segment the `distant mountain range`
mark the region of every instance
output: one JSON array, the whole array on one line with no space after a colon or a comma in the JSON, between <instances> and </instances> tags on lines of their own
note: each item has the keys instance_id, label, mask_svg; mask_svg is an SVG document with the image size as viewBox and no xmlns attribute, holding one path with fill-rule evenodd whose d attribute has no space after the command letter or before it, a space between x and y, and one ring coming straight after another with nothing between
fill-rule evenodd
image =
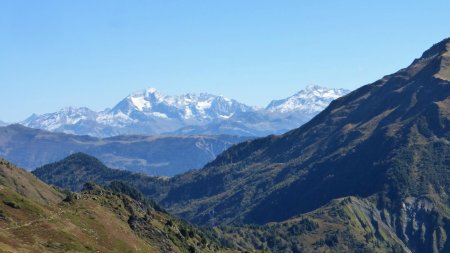
<instances>
[{"instance_id":1,"label":"distant mountain range","mask_svg":"<svg viewBox=\"0 0 450 253\"><path fill-rule=\"evenodd\" d=\"M0 120L0 126L4 126L8 125L8 124Z\"/></svg>"},{"instance_id":2,"label":"distant mountain range","mask_svg":"<svg viewBox=\"0 0 450 253\"><path fill-rule=\"evenodd\" d=\"M137 135L103 138L56 133L43 130L29 128L16 124L0 128L0 156L24 168L31 170L48 163L56 161L76 152L84 152L95 156L112 168L117 168L154 175L170 176L184 172L191 169L200 168L213 159L219 154L231 146L249 138L243 137L221 135L209 136L202 135L180 136L143 136Z\"/></svg>"},{"instance_id":3,"label":"distant mountain range","mask_svg":"<svg viewBox=\"0 0 450 253\"><path fill-rule=\"evenodd\" d=\"M69 107L56 112L39 115L34 114L20 123L28 127L80 135L87 135L105 137L127 134L219 134L247 136L259 136L282 133L299 126L306 122L326 107L331 101L350 92L344 89L330 89L318 86L309 86L305 89L286 99L273 101L265 108L258 108L246 105L235 100L219 96L204 93L198 94L187 94L179 96L166 96L161 94L153 88L134 93L128 96L111 109L97 112L84 107L79 108Z\"/></svg>"}]
</instances>

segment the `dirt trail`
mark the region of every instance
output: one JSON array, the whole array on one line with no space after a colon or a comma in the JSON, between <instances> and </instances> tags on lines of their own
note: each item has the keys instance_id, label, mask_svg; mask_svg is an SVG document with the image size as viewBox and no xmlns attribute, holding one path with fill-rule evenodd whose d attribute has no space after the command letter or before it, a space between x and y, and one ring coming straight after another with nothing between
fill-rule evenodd
<instances>
[{"instance_id":1,"label":"dirt trail","mask_svg":"<svg viewBox=\"0 0 450 253\"><path fill-rule=\"evenodd\" d=\"M59 216L65 211L59 210L59 212L55 215L50 216L51 217L36 219L22 224L9 227L3 229L8 230L17 229L25 227L32 225L36 223L47 221L51 221L51 220L55 219L55 216Z\"/></svg>"},{"instance_id":2,"label":"dirt trail","mask_svg":"<svg viewBox=\"0 0 450 253\"><path fill-rule=\"evenodd\" d=\"M38 219L30 221L26 223L10 227L4 228L5 230L18 229L20 228L29 226L39 222L48 221L52 220L53 219L54 219L53 215L52 217Z\"/></svg>"}]
</instances>

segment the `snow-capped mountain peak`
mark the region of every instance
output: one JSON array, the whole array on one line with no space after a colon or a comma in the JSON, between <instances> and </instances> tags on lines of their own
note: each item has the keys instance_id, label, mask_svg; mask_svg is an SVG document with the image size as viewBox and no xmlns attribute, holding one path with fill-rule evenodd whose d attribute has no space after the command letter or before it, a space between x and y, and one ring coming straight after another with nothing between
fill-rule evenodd
<instances>
[{"instance_id":1,"label":"snow-capped mountain peak","mask_svg":"<svg viewBox=\"0 0 450 253\"><path fill-rule=\"evenodd\" d=\"M236 113L248 111L252 110L252 108L236 101L222 96L218 96L206 93L189 93L177 96L163 95L153 88L148 89L132 93L119 103L112 109L100 117L110 123L114 117L123 122L140 121L144 118L163 118L189 122L189 124L198 124L202 122L228 118L232 116Z\"/></svg>"},{"instance_id":2,"label":"snow-capped mountain peak","mask_svg":"<svg viewBox=\"0 0 450 253\"><path fill-rule=\"evenodd\" d=\"M317 97L329 98L334 100L348 93L350 91L345 89L331 88L333 89L323 87L316 85L307 85L304 90L297 93L296 95L300 95L300 96L304 94L307 95L311 94Z\"/></svg>"},{"instance_id":3,"label":"snow-capped mountain peak","mask_svg":"<svg viewBox=\"0 0 450 253\"><path fill-rule=\"evenodd\" d=\"M164 96L159 93L155 88L149 88L147 89L135 92L126 97L125 100L127 100L131 103L129 104L133 106L139 111L144 111L152 108L152 104L159 103L163 101L164 100Z\"/></svg>"},{"instance_id":4,"label":"snow-capped mountain peak","mask_svg":"<svg viewBox=\"0 0 450 253\"><path fill-rule=\"evenodd\" d=\"M338 89L334 88L332 89L315 85L308 85L302 90L292 96L285 99L277 100L272 101L267 107L266 109L271 112L286 113L295 111L306 114L312 114L317 113L321 111L333 100L349 93L351 91L344 89Z\"/></svg>"},{"instance_id":5,"label":"snow-capped mountain peak","mask_svg":"<svg viewBox=\"0 0 450 253\"><path fill-rule=\"evenodd\" d=\"M21 123L25 125L25 126L45 129L48 130L54 130L64 125L72 125L77 123L81 121L91 120L95 120L97 113L85 107L65 107L59 111L52 113L48 113L41 115L34 114Z\"/></svg>"},{"instance_id":6,"label":"snow-capped mountain peak","mask_svg":"<svg viewBox=\"0 0 450 253\"><path fill-rule=\"evenodd\" d=\"M262 135L283 132L299 126L307 121L327 106L333 100L349 92L343 89L330 89L318 86L307 86L305 89L285 99L272 101L265 109L249 106L229 98L205 93L189 93L177 96L163 95L154 88L150 88L131 93L112 108L97 112L84 108L67 107L57 112L31 116L20 124L30 127L76 134L86 134L105 137L121 134L159 134L163 133L204 134Z\"/></svg>"}]
</instances>

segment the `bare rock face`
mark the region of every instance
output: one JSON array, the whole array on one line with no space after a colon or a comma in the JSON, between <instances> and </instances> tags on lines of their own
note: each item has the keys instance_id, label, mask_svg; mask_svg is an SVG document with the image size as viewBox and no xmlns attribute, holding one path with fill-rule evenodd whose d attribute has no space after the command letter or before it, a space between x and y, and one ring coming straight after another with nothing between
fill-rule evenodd
<instances>
[{"instance_id":1,"label":"bare rock face","mask_svg":"<svg viewBox=\"0 0 450 253\"><path fill-rule=\"evenodd\" d=\"M436 78L437 77L444 80L450 81L450 47L448 46L449 51L447 51L441 62L441 67L440 71L436 74Z\"/></svg>"}]
</instances>

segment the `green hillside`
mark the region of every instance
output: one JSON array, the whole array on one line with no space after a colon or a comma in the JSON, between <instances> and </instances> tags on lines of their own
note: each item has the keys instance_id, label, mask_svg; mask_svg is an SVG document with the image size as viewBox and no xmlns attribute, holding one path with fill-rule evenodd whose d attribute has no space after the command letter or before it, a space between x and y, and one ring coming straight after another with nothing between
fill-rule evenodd
<instances>
[{"instance_id":1,"label":"green hillside","mask_svg":"<svg viewBox=\"0 0 450 253\"><path fill-rule=\"evenodd\" d=\"M2 175L0 183L0 252L121 252L224 252L217 243L199 229L169 215L147 200L138 192L124 183L114 182L107 188L88 183L80 193L63 192L64 194L43 183L32 175L14 166L8 162L1 160L0 165L0 175ZM39 197L34 194L39 192Z\"/></svg>"}]
</instances>

